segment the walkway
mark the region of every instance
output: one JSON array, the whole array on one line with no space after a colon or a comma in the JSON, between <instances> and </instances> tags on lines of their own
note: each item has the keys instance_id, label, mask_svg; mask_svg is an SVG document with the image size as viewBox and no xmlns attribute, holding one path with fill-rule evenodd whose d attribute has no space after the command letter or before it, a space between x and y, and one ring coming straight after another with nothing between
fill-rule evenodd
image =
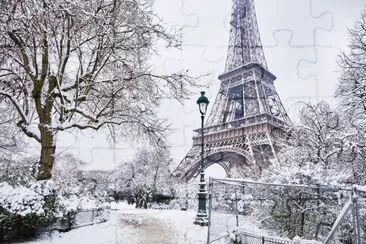
<instances>
[{"instance_id":1,"label":"walkway","mask_svg":"<svg viewBox=\"0 0 366 244\"><path fill-rule=\"evenodd\" d=\"M169 243L176 244L178 243L187 244L205 243L207 235L207 227L202 227L194 225L193 223L195 216L195 211L165 210L140 209L128 208L122 208L118 213L117 218L121 227L119 234L120 239L122 243L131 244L138 243L145 244L171 244Z\"/></svg>"},{"instance_id":2,"label":"walkway","mask_svg":"<svg viewBox=\"0 0 366 244\"><path fill-rule=\"evenodd\" d=\"M56 231L51 233L47 233L33 241L26 243L39 244L77 244L81 243L94 244L158 244L195 244L206 243L207 233L207 227L202 227L194 225L195 211L190 211L170 210L136 209L132 206L125 204L119 204L117 209L111 211L111 215L109 221L99 224L77 228L68 232L60 233Z\"/></svg>"}]
</instances>

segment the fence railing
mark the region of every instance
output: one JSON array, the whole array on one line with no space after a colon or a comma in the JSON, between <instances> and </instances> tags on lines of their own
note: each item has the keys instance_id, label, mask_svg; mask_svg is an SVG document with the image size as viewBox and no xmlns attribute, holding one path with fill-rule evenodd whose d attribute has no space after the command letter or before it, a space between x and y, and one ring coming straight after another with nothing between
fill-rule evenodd
<instances>
[{"instance_id":1,"label":"fence railing","mask_svg":"<svg viewBox=\"0 0 366 244\"><path fill-rule=\"evenodd\" d=\"M221 236L215 239L210 241L209 243L235 243L256 244L293 244L293 241L292 241L288 239L271 237L269 236L265 236L253 233L238 229L236 229L236 230L223 236Z\"/></svg>"},{"instance_id":2,"label":"fence railing","mask_svg":"<svg viewBox=\"0 0 366 244\"><path fill-rule=\"evenodd\" d=\"M288 239L276 238L272 237L268 237L251 233L245 232L239 230L237 234L239 242L241 243L254 244L292 244L292 241Z\"/></svg>"},{"instance_id":3,"label":"fence railing","mask_svg":"<svg viewBox=\"0 0 366 244\"><path fill-rule=\"evenodd\" d=\"M77 212L75 216L75 223L73 226L73 228L99 223L107 221L109 218L110 212L110 208L97 208L93 209L83 210Z\"/></svg>"},{"instance_id":4,"label":"fence railing","mask_svg":"<svg viewBox=\"0 0 366 244\"><path fill-rule=\"evenodd\" d=\"M56 230L67 230L80 227L104 222L108 220L110 215L110 208L104 207L102 208L98 208L82 210L73 213L71 212L69 216L69 218L58 218L55 223L51 225L46 227L42 227L38 229L38 232L43 233L41 232L46 232Z\"/></svg>"}]
</instances>

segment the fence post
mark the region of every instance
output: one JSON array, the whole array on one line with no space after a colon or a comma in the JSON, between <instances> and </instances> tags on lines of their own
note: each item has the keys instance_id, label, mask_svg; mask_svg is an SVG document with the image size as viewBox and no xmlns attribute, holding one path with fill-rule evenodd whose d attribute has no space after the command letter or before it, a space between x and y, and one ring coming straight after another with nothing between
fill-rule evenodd
<instances>
[{"instance_id":1,"label":"fence post","mask_svg":"<svg viewBox=\"0 0 366 244\"><path fill-rule=\"evenodd\" d=\"M353 188L352 193L352 197L351 195L352 201L352 221L353 227L352 242L358 244L357 236L358 236L357 226L356 213L356 202L354 190Z\"/></svg>"},{"instance_id":2,"label":"fence post","mask_svg":"<svg viewBox=\"0 0 366 244\"><path fill-rule=\"evenodd\" d=\"M210 242L210 238L211 224L211 217L212 201L213 184L213 178L211 177L209 177L209 185L208 189L209 193L208 195L209 197L209 201L208 218L208 222L207 239L207 244L211 243Z\"/></svg>"},{"instance_id":3,"label":"fence post","mask_svg":"<svg viewBox=\"0 0 366 244\"><path fill-rule=\"evenodd\" d=\"M355 187L353 190L353 197L352 195L353 201L354 219L355 227L354 225L356 236L356 242L357 244L361 244L361 232L359 218L359 210L358 197L357 190Z\"/></svg>"},{"instance_id":4,"label":"fence post","mask_svg":"<svg viewBox=\"0 0 366 244\"><path fill-rule=\"evenodd\" d=\"M235 186L235 199L236 215L236 227L239 227L239 220L238 213L239 215L238 204L238 199L237 190L237 186Z\"/></svg>"}]
</instances>

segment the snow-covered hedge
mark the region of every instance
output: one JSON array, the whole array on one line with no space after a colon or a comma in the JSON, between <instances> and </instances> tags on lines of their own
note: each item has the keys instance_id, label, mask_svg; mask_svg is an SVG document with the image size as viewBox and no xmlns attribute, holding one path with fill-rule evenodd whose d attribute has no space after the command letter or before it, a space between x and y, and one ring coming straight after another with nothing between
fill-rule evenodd
<instances>
[{"instance_id":1,"label":"snow-covered hedge","mask_svg":"<svg viewBox=\"0 0 366 244\"><path fill-rule=\"evenodd\" d=\"M0 183L0 206L3 211L13 214L17 214L23 216L33 213L39 215L44 213L43 207L44 203L44 197L38 193L31 189L23 186L14 187L5 182Z\"/></svg>"},{"instance_id":2,"label":"snow-covered hedge","mask_svg":"<svg viewBox=\"0 0 366 244\"><path fill-rule=\"evenodd\" d=\"M103 222L108 218L108 214L102 214L109 211L101 211L109 207L102 195L94 196L77 194L61 195L57 184L52 181L38 181L36 182L28 182L26 186L21 185L13 186L6 182L0 182L0 241L20 237L34 236L38 230L47 230L55 228L64 230L71 229L75 224L78 225L78 220L90 224L97 222ZM78 217L78 212L96 211L99 215L94 214L93 216L98 216L93 221L80 219L82 215Z\"/></svg>"},{"instance_id":3,"label":"snow-covered hedge","mask_svg":"<svg viewBox=\"0 0 366 244\"><path fill-rule=\"evenodd\" d=\"M105 202L101 199L95 198L91 196L86 195L86 196L75 195L71 195L69 196L59 196L59 199L61 207L65 209L67 211L76 211L94 209L101 208L105 208L109 207L110 204Z\"/></svg>"},{"instance_id":4,"label":"snow-covered hedge","mask_svg":"<svg viewBox=\"0 0 366 244\"><path fill-rule=\"evenodd\" d=\"M0 183L0 241L20 237L34 236L38 228L43 228L53 224L56 220L55 214L57 211L57 201L55 196L53 195L54 191L52 183L40 181L32 183L27 186L12 186L5 182Z\"/></svg>"}]
</instances>

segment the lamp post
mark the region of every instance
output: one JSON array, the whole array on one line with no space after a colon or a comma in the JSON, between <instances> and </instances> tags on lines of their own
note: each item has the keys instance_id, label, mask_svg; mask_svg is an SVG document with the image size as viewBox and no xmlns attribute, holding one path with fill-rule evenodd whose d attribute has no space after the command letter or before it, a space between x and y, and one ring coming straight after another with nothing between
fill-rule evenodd
<instances>
[{"instance_id":1,"label":"lamp post","mask_svg":"<svg viewBox=\"0 0 366 244\"><path fill-rule=\"evenodd\" d=\"M197 101L201 115L201 154L200 175L199 187L198 198L198 211L195 219L194 224L203 226L207 226L208 224L208 217L206 209L206 195L207 197L206 185L204 175L204 118L207 111L207 107L209 103L209 100L204 96L205 92L203 91L202 90L201 95Z\"/></svg>"}]
</instances>

